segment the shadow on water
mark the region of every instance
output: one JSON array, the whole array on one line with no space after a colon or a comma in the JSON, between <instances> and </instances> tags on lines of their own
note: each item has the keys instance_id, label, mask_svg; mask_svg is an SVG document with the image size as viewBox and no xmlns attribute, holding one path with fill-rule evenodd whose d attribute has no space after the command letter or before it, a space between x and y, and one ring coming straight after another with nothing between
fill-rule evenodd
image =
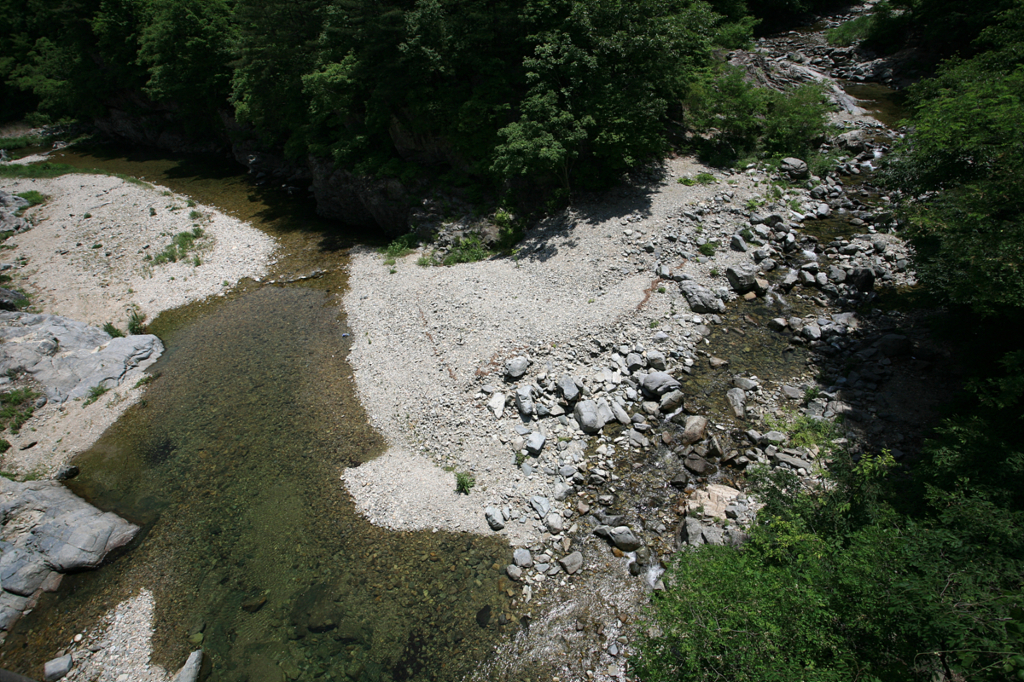
<instances>
[{"instance_id":1,"label":"shadow on water","mask_svg":"<svg viewBox=\"0 0 1024 682\"><path fill-rule=\"evenodd\" d=\"M66 577L61 589L20 622L1 650L3 667L32 674L76 633L94 629L112 607L145 589L155 597L154 663L174 671L192 649L202 647L213 660L213 680L456 680L484 659L511 619L502 568L508 561L508 548L501 539L464 534L383 531L360 517L339 478L345 467L356 466L380 454L384 441L370 426L354 389L343 316L330 295L346 286L339 247L324 249L323 242L357 238L312 220L283 227L254 220L294 252L277 266L297 270L327 265L328 275L300 286L243 286L227 298L197 303L160 316L151 326L167 345L143 402L133 407L76 461L83 473L69 485L78 494L145 527L138 540L102 570ZM146 177L209 204L248 207L240 217L281 213L280 221L292 221L280 205L269 212L241 177L153 160L136 162L79 155L81 163ZM141 172L134 164L167 164L161 174ZM180 185L166 180L178 174Z\"/></svg>"}]
</instances>

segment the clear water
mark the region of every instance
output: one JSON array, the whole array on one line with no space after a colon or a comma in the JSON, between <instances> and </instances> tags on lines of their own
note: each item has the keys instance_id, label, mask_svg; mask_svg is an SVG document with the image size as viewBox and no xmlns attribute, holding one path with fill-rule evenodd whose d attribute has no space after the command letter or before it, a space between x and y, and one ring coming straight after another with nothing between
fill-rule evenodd
<instances>
[{"instance_id":1,"label":"clear water","mask_svg":"<svg viewBox=\"0 0 1024 682\"><path fill-rule=\"evenodd\" d=\"M57 160L141 175L248 218L284 241L286 253L277 275L327 268L329 275L305 285L261 286L249 282L229 298L200 303L161 316L150 328L164 340L168 351L150 371L159 377L149 386L144 404L134 406L76 461L83 471L70 487L88 500L144 526L140 539L102 570L66 578L59 593L47 596L0 650L2 667L31 674L75 633L94 626L103 613L144 587L157 598L154 662L175 671L198 640L214 662L212 680L456 680L482 661L504 631L513 628L502 570L511 552L499 538L437 532L394 533L375 528L358 516L339 478L345 467L356 466L382 452L383 440L371 429L354 392L351 370L346 362L347 328L335 295L345 287L341 242L357 239L316 221L298 202L259 191L238 176L196 162L66 154Z\"/></svg>"}]
</instances>

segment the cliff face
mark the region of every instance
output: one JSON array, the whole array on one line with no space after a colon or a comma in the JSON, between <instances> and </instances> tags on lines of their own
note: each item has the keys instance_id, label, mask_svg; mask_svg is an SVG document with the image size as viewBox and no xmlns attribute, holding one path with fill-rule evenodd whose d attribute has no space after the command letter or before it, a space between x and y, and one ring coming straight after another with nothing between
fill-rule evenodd
<instances>
[{"instance_id":1,"label":"cliff face","mask_svg":"<svg viewBox=\"0 0 1024 682\"><path fill-rule=\"evenodd\" d=\"M398 179L359 175L338 167L330 159L308 156L303 163L289 160L282 155L267 150L227 111L220 112L223 133L203 138L187 131L180 124L177 109L174 105L158 107L131 95L127 95L111 103L105 115L94 120L96 128L113 138L124 140L134 145L158 148L178 153L228 152L255 177L272 179L283 184L311 185L318 212L321 216L348 225L361 227L376 226L387 236L398 236L409 231L409 213L413 198L408 188ZM409 151L410 139L403 137L403 151Z\"/></svg>"}]
</instances>

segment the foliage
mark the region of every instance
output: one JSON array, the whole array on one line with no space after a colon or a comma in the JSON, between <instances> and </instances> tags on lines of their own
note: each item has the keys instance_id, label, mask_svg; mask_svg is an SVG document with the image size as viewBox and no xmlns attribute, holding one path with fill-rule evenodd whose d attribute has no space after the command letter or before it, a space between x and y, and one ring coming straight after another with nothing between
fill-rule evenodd
<instances>
[{"instance_id":1,"label":"foliage","mask_svg":"<svg viewBox=\"0 0 1024 682\"><path fill-rule=\"evenodd\" d=\"M457 238L450 251L445 257L442 264L448 266L464 263L476 262L488 258L491 254L483 244L478 235L470 235L466 237Z\"/></svg>"},{"instance_id":2,"label":"foliage","mask_svg":"<svg viewBox=\"0 0 1024 682\"><path fill-rule=\"evenodd\" d=\"M10 442L5 439L0 438L0 455L6 452L12 447ZM1 476L5 474L0 473Z\"/></svg>"},{"instance_id":3,"label":"foliage","mask_svg":"<svg viewBox=\"0 0 1024 682\"><path fill-rule=\"evenodd\" d=\"M196 227L189 231L183 231L174 236L171 243L162 251L152 258L153 265L169 262L175 262L186 259L188 252L194 248L197 240L205 236L204 231L200 227Z\"/></svg>"},{"instance_id":4,"label":"foliage","mask_svg":"<svg viewBox=\"0 0 1024 682\"><path fill-rule=\"evenodd\" d=\"M391 265L395 264L396 260L409 254L417 244L418 240L413 232L397 238L380 250L385 257L384 264Z\"/></svg>"},{"instance_id":5,"label":"foliage","mask_svg":"<svg viewBox=\"0 0 1024 682\"><path fill-rule=\"evenodd\" d=\"M131 183L144 186L149 185L143 181L126 175L95 169L82 169L65 164L46 162L37 164L8 164L0 165L0 178L52 178L74 173L106 175L116 177Z\"/></svg>"},{"instance_id":6,"label":"foliage","mask_svg":"<svg viewBox=\"0 0 1024 682\"><path fill-rule=\"evenodd\" d=\"M469 495L470 489L475 485L475 478L464 472L456 472L456 493Z\"/></svg>"},{"instance_id":7,"label":"foliage","mask_svg":"<svg viewBox=\"0 0 1024 682\"><path fill-rule=\"evenodd\" d=\"M48 197L35 190L30 190L18 194L17 196L27 201L28 205L19 209L16 215L22 215L27 209L44 203Z\"/></svg>"},{"instance_id":8,"label":"foliage","mask_svg":"<svg viewBox=\"0 0 1024 682\"><path fill-rule=\"evenodd\" d=\"M828 31L826 35L829 45L836 46L850 46L866 37L870 31L872 19L871 15L864 15L846 22L841 25Z\"/></svg>"},{"instance_id":9,"label":"foliage","mask_svg":"<svg viewBox=\"0 0 1024 682\"><path fill-rule=\"evenodd\" d=\"M11 151L32 146L41 146L44 142L44 137L37 135L26 135L28 136L4 137L0 137L0 150L6 150Z\"/></svg>"},{"instance_id":10,"label":"foliage","mask_svg":"<svg viewBox=\"0 0 1024 682\"><path fill-rule=\"evenodd\" d=\"M725 67L720 71L709 75L693 87L688 98L687 120L693 128L704 136L703 155L709 159L734 161L752 154L803 155L813 149L824 136L827 123L828 101L822 85L811 83L800 85L783 93L755 86L746 82L742 68Z\"/></svg>"},{"instance_id":11,"label":"foliage","mask_svg":"<svg viewBox=\"0 0 1024 682\"><path fill-rule=\"evenodd\" d=\"M980 42L993 48L969 60L952 60L944 65L936 77L912 89L915 112L911 122L915 132L899 143L883 172L886 183L907 195L904 216L917 253L916 265L921 280L954 303L966 305L983 314L992 315L1004 309L1020 309L1024 300L1024 201L1018 189L1024 176L1024 150L1017 142L1024 118L1024 6L1019 6L1002 16L1001 22L983 33Z\"/></svg>"},{"instance_id":12,"label":"foliage","mask_svg":"<svg viewBox=\"0 0 1024 682\"><path fill-rule=\"evenodd\" d=\"M133 308L129 311L129 315L127 328L130 335L140 335L146 333L145 315L137 308Z\"/></svg>"},{"instance_id":13,"label":"foliage","mask_svg":"<svg viewBox=\"0 0 1024 682\"><path fill-rule=\"evenodd\" d=\"M125 337L123 332L111 323L108 322L103 325L103 331L113 338Z\"/></svg>"},{"instance_id":14,"label":"foliage","mask_svg":"<svg viewBox=\"0 0 1024 682\"><path fill-rule=\"evenodd\" d=\"M697 247L701 254L709 258L714 256L716 251L716 244L713 242L707 242Z\"/></svg>"},{"instance_id":15,"label":"foliage","mask_svg":"<svg viewBox=\"0 0 1024 682\"><path fill-rule=\"evenodd\" d=\"M21 426L33 415L35 407L34 403L39 394L28 388L19 388L0 394L0 426L14 434L19 433Z\"/></svg>"},{"instance_id":16,"label":"foliage","mask_svg":"<svg viewBox=\"0 0 1024 682\"><path fill-rule=\"evenodd\" d=\"M95 402L111 389L98 383L98 385L92 386L89 391L88 396L83 403L83 407L88 406Z\"/></svg>"}]
</instances>

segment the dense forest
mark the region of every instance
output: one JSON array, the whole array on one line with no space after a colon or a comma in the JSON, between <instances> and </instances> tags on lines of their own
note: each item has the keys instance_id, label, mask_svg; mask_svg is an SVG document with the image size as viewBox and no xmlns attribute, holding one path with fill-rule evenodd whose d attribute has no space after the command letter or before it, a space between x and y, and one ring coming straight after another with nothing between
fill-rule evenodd
<instances>
[{"instance_id":1,"label":"dense forest","mask_svg":"<svg viewBox=\"0 0 1024 682\"><path fill-rule=\"evenodd\" d=\"M686 143L688 131L717 146L712 156L724 163L814 152L825 130L824 102L812 87L781 93L756 90L722 63L722 53L748 43L756 33L797 25L804 14L829 4L810 0L525 0L331 0L0 0L0 116L42 123L103 118L113 108L190 137L229 146L242 140L300 164L313 157L360 176L395 178L402 182L470 183L500 198L529 187L562 201L580 188L598 188ZM880 176L899 201L902 229L917 251L915 267L934 307L956 322L947 339L974 374L912 465L896 464L885 451L852 459L828 428L805 423L803 437L832 449L831 487L807 491L782 474L761 477L756 486L765 503L748 545L681 553L668 575L673 588L656 597L648 639L634 663L642 680L1024 680L1024 218L1024 0L886 0L856 26L864 44L880 51L914 49L931 76L909 89L912 118Z\"/></svg>"}]
</instances>

